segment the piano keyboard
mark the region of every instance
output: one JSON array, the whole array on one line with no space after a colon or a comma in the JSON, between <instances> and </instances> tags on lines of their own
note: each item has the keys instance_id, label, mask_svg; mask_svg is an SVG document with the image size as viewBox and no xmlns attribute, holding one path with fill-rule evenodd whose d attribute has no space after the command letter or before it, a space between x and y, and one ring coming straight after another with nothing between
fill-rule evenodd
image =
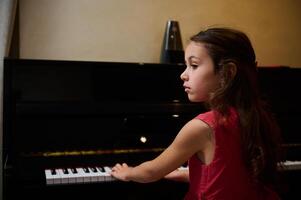
<instances>
[{"instance_id":1,"label":"piano keyboard","mask_svg":"<svg viewBox=\"0 0 301 200\"><path fill-rule=\"evenodd\" d=\"M286 160L288 161L281 162L281 164L279 168L279 170L301 170L301 161L294 161Z\"/></svg>"},{"instance_id":2,"label":"piano keyboard","mask_svg":"<svg viewBox=\"0 0 301 200\"><path fill-rule=\"evenodd\" d=\"M108 182L116 180L113 176L110 175L111 169L111 168L106 166L104 167L95 167L73 168L67 168L51 169L47 169L45 170L46 182L47 185L64 184L86 183L99 182Z\"/></svg>"},{"instance_id":3,"label":"piano keyboard","mask_svg":"<svg viewBox=\"0 0 301 200\"><path fill-rule=\"evenodd\" d=\"M101 182L109 182L117 180L112 176L110 175L111 171L111 167L106 166L104 167L97 167L69 168L47 169L45 170L46 182L47 185L68 184L86 183ZM279 168L279 170L301 170L301 161L285 161L281 163L282 167ZM179 170L185 170L188 168L186 167L180 166Z\"/></svg>"},{"instance_id":4,"label":"piano keyboard","mask_svg":"<svg viewBox=\"0 0 301 200\"><path fill-rule=\"evenodd\" d=\"M111 167L106 166L104 167L95 167L73 168L69 168L47 169L43 171L45 171L46 183L48 185L71 184L93 183L95 182L109 182L114 181L117 179L110 175L111 169ZM182 166L177 169L182 170L186 169L188 168Z\"/></svg>"}]
</instances>

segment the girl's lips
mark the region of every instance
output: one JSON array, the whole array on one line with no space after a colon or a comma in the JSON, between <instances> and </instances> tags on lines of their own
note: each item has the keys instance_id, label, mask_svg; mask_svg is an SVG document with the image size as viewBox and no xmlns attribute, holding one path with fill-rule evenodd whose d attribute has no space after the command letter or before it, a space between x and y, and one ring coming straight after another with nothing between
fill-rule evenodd
<instances>
[{"instance_id":1,"label":"girl's lips","mask_svg":"<svg viewBox=\"0 0 301 200\"><path fill-rule=\"evenodd\" d=\"M184 86L185 93L186 91L187 93L190 89L190 87Z\"/></svg>"}]
</instances>

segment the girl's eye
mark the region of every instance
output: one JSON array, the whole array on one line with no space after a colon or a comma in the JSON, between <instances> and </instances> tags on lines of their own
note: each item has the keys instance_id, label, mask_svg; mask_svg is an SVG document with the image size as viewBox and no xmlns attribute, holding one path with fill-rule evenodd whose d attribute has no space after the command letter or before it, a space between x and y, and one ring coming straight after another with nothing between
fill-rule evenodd
<instances>
[{"instance_id":1,"label":"girl's eye","mask_svg":"<svg viewBox=\"0 0 301 200\"><path fill-rule=\"evenodd\" d=\"M198 65L194 64L189 65L194 69L198 67Z\"/></svg>"}]
</instances>

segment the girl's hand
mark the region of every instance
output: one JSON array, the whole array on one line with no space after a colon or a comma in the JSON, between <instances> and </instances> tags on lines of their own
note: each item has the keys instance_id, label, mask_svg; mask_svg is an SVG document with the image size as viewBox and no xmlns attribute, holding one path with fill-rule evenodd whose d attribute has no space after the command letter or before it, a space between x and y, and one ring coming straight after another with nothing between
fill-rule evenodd
<instances>
[{"instance_id":1,"label":"girl's hand","mask_svg":"<svg viewBox=\"0 0 301 200\"><path fill-rule=\"evenodd\" d=\"M122 181L130 181L129 176L130 172L132 169L132 167L130 167L125 163L124 162L121 166L121 164L118 163L112 168L111 175L117 179L121 180Z\"/></svg>"}]
</instances>

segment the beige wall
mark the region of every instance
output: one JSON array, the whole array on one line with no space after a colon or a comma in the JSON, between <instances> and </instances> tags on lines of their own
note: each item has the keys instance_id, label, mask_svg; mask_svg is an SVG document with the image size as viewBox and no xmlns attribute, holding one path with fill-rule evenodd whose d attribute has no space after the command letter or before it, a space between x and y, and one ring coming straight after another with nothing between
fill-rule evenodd
<instances>
[{"instance_id":1,"label":"beige wall","mask_svg":"<svg viewBox=\"0 0 301 200\"><path fill-rule=\"evenodd\" d=\"M301 21L301 0L188 0L66 0L20 0L20 48L20 54L22 58L60 59L69 60L115 61L134 62L159 62L161 47L166 21L172 19L179 21L184 46L189 36L203 28L214 25L223 26L229 26L243 30L250 36L257 54L259 65L287 65L301 68Z\"/></svg>"}]
</instances>

